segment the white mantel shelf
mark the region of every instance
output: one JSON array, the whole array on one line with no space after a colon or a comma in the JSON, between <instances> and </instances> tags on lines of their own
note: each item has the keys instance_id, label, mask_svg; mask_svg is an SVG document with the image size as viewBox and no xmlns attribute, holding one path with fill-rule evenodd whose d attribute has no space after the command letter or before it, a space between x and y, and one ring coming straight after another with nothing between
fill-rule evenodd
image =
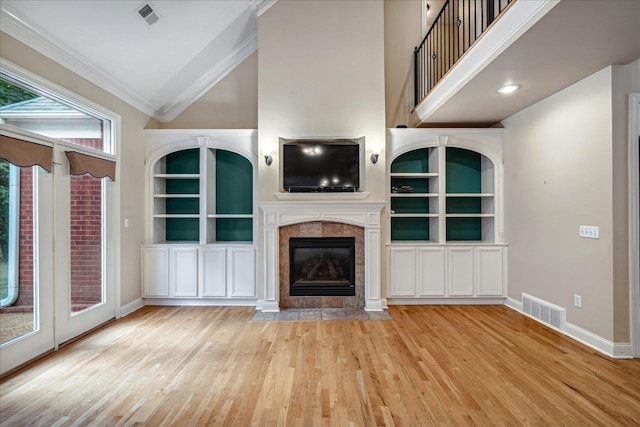
<instances>
[{"instance_id":1,"label":"white mantel shelf","mask_svg":"<svg viewBox=\"0 0 640 427\"><path fill-rule=\"evenodd\" d=\"M362 200L368 198L371 192L346 192L342 193L338 192L329 192L325 193L321 192L315 193L312 192L308 193L298 193L278 192L273 194L278 200L296 201L309 200L318 201L322 200L325 201L329 200L333 201L338 200Z\"/></svg>"},{"instance_id":2,"label":"white mantel shelf","mask_svg":"<svg viewBox=\"0 0 640 427\"><path fill-rule=\"evenodd\" d=\"M257 204L263 213L262 266L263 299L259 301L258 308L265 312L279 311L279 227L292 224L316 221L323 221L343 223L364 227L365 235L365 311L382 311L385 305L381 297L381 213L387 202L366 201L326 200L289 200L284 201L261 202Z\"/></svg>"}]
</instances>

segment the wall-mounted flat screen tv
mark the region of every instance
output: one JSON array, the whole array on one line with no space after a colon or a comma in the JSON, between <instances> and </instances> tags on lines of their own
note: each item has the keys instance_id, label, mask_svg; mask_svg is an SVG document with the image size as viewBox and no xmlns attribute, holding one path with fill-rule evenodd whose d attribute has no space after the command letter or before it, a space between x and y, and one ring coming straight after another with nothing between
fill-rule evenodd
<instances>
[{"instance_id":1,"label":"wall-mounted flat screen tv","mask_svg":"<svg viewBox=\"0 0 640 427\"><path fill-rule=\"evenodd\" d=\"M298 141L282 144L283 180L283 186L286 192L356 192L360 185L360 145L352 140L296 140Z\"/></svg>"}]
</instances>

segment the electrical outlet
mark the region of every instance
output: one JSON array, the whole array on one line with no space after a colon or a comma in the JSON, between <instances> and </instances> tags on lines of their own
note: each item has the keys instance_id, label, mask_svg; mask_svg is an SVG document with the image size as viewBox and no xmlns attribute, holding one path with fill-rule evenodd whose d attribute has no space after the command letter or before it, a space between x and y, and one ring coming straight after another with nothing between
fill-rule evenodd
<instances>
[{"instance_id":1,"label":"electrical outlet","mask_svg":"<svg viewBox=\"0 0 640 427\"><path fill-rule=\"evenodd\" d=\"M580 308L582 308L581 297L581 296L576 294L575 296L574 294L574 303L575 307Z\"/></svg>"},{"instance_id":2,"label":"electrical outlet","mask_svg":"<svg viewBox=\"0 0 640 427\"><path fill-rule=\"evenodd\" d=\"M580 225L579 230L579 236L584 238L599 239L599 226L592 226Z\"/></svg>"}]
</instances>

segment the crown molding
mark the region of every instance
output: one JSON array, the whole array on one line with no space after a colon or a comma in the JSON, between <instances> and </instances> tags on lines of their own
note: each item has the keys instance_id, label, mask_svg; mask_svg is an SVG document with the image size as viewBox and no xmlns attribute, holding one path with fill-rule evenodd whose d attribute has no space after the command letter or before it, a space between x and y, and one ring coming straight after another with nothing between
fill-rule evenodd
<instances>
[{"instance_id":1,"label":"crown molding","mask_svg":"<svg viewBox=\"0 0 640 427\"><path fill-rule=\"evenodd\" d=\"M253 0L251 3L251 7L253 8L255 12L257 17L259 17L263 14L277 2L279 0Z\"/></svg>"},{"instance_id":2,"label":"crown molding","mask_svg":"<svg viewBox=\"0 0 640 427\"><path fill-rule=\"evenodd\" d=\"M45 56L101 88L148 115L153 116L160 108L152 104L138 94L128 89L121 83L79 59L81 56L70 50L61 48L62 44L59 40L25 21L14 14L4 4L0 9L0 19L3 31Z\"/></svg>"}]
</instances>

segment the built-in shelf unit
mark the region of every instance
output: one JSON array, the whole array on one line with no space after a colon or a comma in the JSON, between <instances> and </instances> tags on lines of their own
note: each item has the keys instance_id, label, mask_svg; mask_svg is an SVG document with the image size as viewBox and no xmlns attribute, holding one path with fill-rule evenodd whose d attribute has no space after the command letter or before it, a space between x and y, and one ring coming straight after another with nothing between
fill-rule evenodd
<instances>
[{"instance_id":1,"label":"built-in shelf unit","mask_svg":"<svg viewBox=\"0 0 640 427\"><path fill-rule=\"evenodd\" d=\"M147 241L142 247L143 267L143 296L147 298L255 298L255 252L254 237L256 233L255 208L255 171L257 135L255 130L146 130L147 165L149 169L149 218Z\"/></svg>"},{"instance_id":2,"label":"built-in shelf unit","mask_svg":"<svg viewBox=\"0 0 640 427\"><path fill-rule=\"evenodd\" d=\"M409 297L414 303L426 298L453 298L502 297L506 295L506 244L502 240L502 131L498 129L389 129L387 133L387 158L389 213L389 229L387 246L388 276L388 297L403 302Z\"/></svg>"}]
</instances>

